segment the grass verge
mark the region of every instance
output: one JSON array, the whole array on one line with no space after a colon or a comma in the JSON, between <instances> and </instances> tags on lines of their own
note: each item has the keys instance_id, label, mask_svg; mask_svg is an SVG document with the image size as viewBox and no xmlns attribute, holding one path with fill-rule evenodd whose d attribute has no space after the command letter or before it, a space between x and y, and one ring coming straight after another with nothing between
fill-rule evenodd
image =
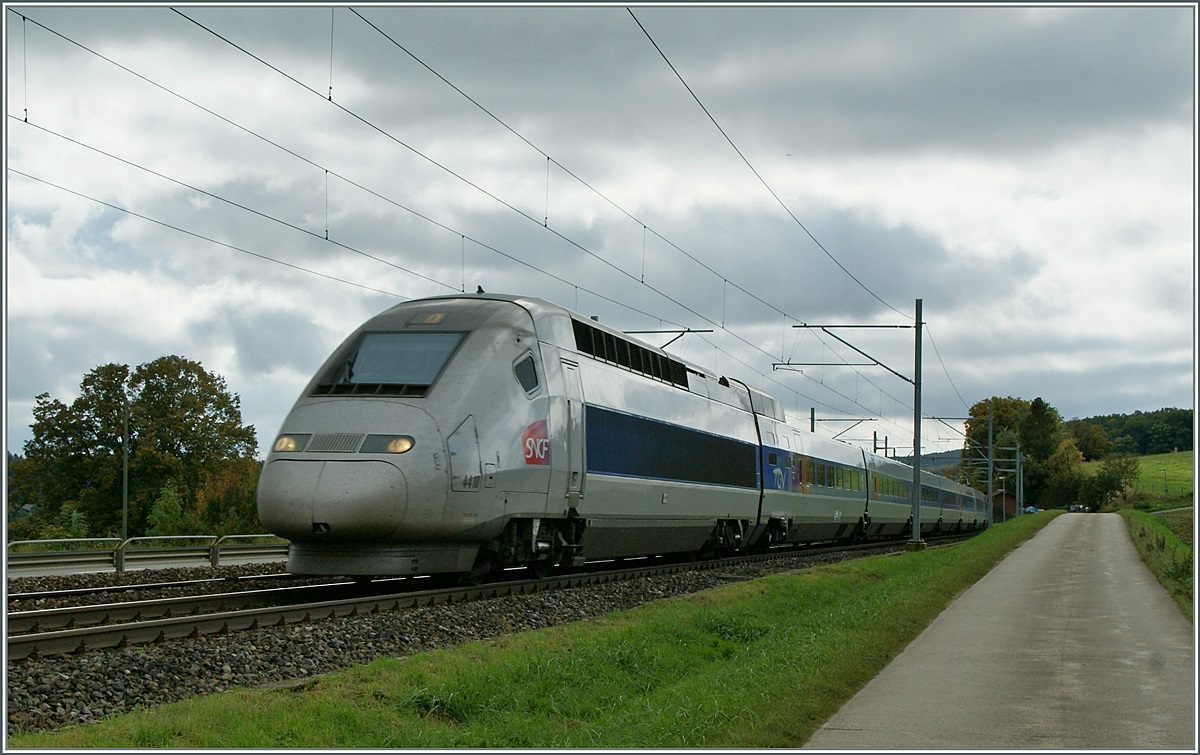
<instances>
[{"instance_id":1,"label":"grass verge","mask_svg":"<svg viewBox=\"0 0 1200 755\"><path fill-rule=\"evenodd\" d=\"M299 690L242 690L176 703L54 732L12 735L9 748L683 748L787 748L799 746L913 639L956 597L1059 513L1049 512L1016 518L959 545L873 558L746 582L683 599L664 601L601 618L404 658L380 658L370 664L321 677L316 684Z\"/></svg>"}]
</instances>

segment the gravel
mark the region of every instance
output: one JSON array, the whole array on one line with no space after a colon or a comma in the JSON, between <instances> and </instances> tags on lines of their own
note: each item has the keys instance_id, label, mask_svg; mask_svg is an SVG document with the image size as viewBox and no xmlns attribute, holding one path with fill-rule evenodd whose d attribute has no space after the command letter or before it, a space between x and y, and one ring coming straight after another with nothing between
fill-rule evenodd
<instances>
[{"instance_id":1,"label":"gravel","mask_svg":"<svg viewBox=\"0 0 1200 755\"><path fill-rule=\"evenodd\" d=\"M450 647L476 640L587 619L661 599L698 592L735 580L810 567L840 557L798 555L763 564L750 564L720 571L703 570L520 596L511 596L377 614L341 618L163 643L6 663L7 731L39 731L96 720L113 714L238 688L304 683L313 676L386 656L397 657L432 649ZM116 575L82 575L67 577L9 579L9 593L91 586L99 579L116 580ZM235 572L266 573L261 566L155 572L155 581L230 575Z\"/></svg>"}]
</instances>

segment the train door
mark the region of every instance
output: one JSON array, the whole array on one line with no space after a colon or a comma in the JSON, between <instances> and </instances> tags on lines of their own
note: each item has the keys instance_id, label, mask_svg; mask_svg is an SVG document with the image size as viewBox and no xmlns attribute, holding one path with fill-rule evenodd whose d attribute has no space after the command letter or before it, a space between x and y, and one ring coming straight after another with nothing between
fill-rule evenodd
<instances>
[{"instance_id":1,"label":"train door","mask_svg":"<svg viewBox=\"0 0 1200 755\"><path fill-rule=\"evenodd\" d=\"M585 456L584 443L585 434L584 421L585 406L581 378L578 365L564 360L562 364L567 413L566 424L567 465L566 472L566 495L568 509L575 509L583 495L585 478L584 460Z\"/></svg>"}]
</instances>

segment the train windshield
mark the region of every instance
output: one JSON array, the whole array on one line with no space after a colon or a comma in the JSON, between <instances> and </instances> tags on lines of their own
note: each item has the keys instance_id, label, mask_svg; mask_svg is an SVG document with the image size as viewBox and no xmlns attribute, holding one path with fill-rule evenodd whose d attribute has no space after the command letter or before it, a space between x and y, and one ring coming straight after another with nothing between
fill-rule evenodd
<instances>
[{"instance_id":1,"label":"train windshield","mask_svg":"<svg viewBox=\"0 0 1200 755\"><path fill-rule=\"evenodd\" d=\"M364 335L353 357L346 365L346 371L339 382L355 384L431 385L439 374L462 339L462 333L428 332L409 332L405 333L368 333Z\"/></svg>"}]
</instances>

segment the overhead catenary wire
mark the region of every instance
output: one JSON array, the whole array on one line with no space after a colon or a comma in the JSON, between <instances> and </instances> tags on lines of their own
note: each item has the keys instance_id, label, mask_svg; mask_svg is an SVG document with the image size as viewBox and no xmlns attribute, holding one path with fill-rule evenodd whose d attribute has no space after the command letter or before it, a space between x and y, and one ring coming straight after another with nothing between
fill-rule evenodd
<instances>
[{"instance_id":1,"label":"overhead catenary wire","mask_svg":"<svg viewBox=\"0 0 1200 755\"><path fill-rule=\"evenodd\" d=\"M233 127L266 143L317 169L327 172L351 185L445 230L457 233L454 229L414 209L400 203L341 174L331 170L311 159L238 123L231 119L151 79L33 19L28 20L41 28L172 96L189 104ZM548 275L558 281L570 285L570 281L542 270L477 239L471 238L473 242L511 260ZM584 289L587 293L647 317L656 316L637 309L592 290ZM447 286L442 282L427 278L432 282ZM294 82L292 77L282 74Z\"/></svg>"},{"instance_id":2,"label":"overhead catenary wire","mask_svg":"<svg viewBox=\"0 0 1200 755\"><path fill-rule=\"evenodd\" d=\"M255 209L243 204L177 179L55 131L35 123L27 123L29 127L39 130L73 144L185 188L263 218L311 236L375 261L424 280L454 290L453 286L335 240L329 238L327 228L323 235ZM326 182L330 171L325 171ZM328 204L325 212L328 214Z\"/></svg>"},{"instance_id":3,"label":"overhead catenary wire","mask_svg":"<svg viewBox=\"0 0 1200 755\"><path fill-rule=\"evenodd\" d=\"M395 264L337 241L324 238L319 234L216 194L202 189L48 129L31 123L34 128L175 184L255 215L353 252L396 269L452 290L458 290L453 286ZM566 285L572 285L577 289L646 317L656 317L651 313L643 311L591 289L579 287L569 280L531 264L477 239L469 238L473 242L490 251ZM9 168L13 172L131 215L206 240L210 240L201 234L191 232L156 219L106 202L91 196ZM381 291L350 281L341 281L352 285L399 297L391 292ZM465 241L470 237L460 234L463 245L464 269L464 282L461 290L465 292ZM430 221L447 230L453 230L434 221ZM290 265L307 272L305 267Z\"/></svg>"},{"instance_id":4,"label":"overhead catenary wire","mask_svg":"<svg viewBox=\"0 0 1200 755\"><path fill-rule=\"evenodd\" d=\"M457 85L448 79L412 51L397 40L394 36L390 35L353 8L348 8L348 10L361 19L369 26L392 44L407 55L414 61L467 100L493 120L547 160L547 169L549 168L549 164L552 163L570 177L602 199L612 207L632 221L642 226L644 232L652 233L658 238L699 266L709 273L721 279L724 285L731 285L735 288L761 304L786 317L790 317L793 319L799 319L775 305L774 305L733 281L721 273L676 244L672 241L664 236L654 229L649 227L647 224L607 195L592 185L569 168L554 158L519 132L481 103ZM757 172L749 163L726 134L726 138L730 143L755 174L757 176ZM826 254L832 256L814 237L813 240ZM861 286L862 284L852 275L850 276ZM718 129L724 134L719 125L713 120L714 124L716 124ZM644 283L644 270L640 281ZM886 306L890 306L880 298L879 300ZM834 262L838 264L844 270L845 270L835 258ZM807 234L807 228L800 224ZM704 108L703 103L700 103L701 108ZM799 223L793 214L793 219ZM643 256L645 250L643 242ZM868 293L875 294L868 289ZM683 86L687 87L686 81ZM646 33L644 27L642 32ZM653 45L653 38L650 40ZM671 65L668 59L667 64ZM645 36L649 37L648 32ZM808 236L812 237L811 232ZM770 186L767 187L770 192ZM777 201L780 199L776 196ZM711 113L709 116L712 119ZM707 109L705 111L707 115Z\"/></svg>"},{"instance_id":5,"label":"overhead catenary wire","mask_svg":"<svg viewBox=\"0 0 1200 755\"><path fill-rule=\"evenodd\" d=\"M622 275L645 286L655 293L681 309L710 324L717 325L715 321L679 301L657 287L640 280L635 276L609 261L557 230L537 221L534 217L516 207L510 203L502 199L433 159L425 155L415 148L399 139L362 116L337 103L331 103L336 107L377 132L454 177L513 211L525 219L541 226L562 240L596 259ZM307 91L319 96L319 93L309 87L299 80L241 46L233 42L224 36L192 18L173 8L174 12L234 48L278 73ZM773 356L758 345L721 325L721 329L750 347L767 356ZM766 373L759 371L747 364L742 360L738 361L765 379L770 380ZM541 154L546 156L548 161L553 159L551 157L530 143L524 137L516 134L522 139ZM794 391L795 389L772 380L785 390ZM489 112L491 116L515 134L517 133ZM568 174L587 185L573 173L563 168ZM446 83L462 93L457 87L447 81ZM777 310L786 317L787 313ZM445 79L434 72L440 78ZM555 165L561 165L555 161ZM688 255L692 260L696 259ZM761 301L759 297L753 297ZM859 405L863 409L867 408Z\"/></svg>"},{"instance_id":6,"label":"overhead catenary wire","mask_svg":"<svg viewBox=\"0 0 1200 755\"><path fill-rule=\"evenodd\" d=\"M8 166L9 172L43 184L143 220L250 256L334 281L366 290L403 299L408 298L393 292L376 288L317 271L224 242L219 240L146 215L95 197L82 193Z\"/></svg>"},{"instance_id":7,"label":"overhead catenary wire","mask_svg":"<svg viewBox=\"0 0 1200 755\"><path fill-rule=\"evenodd\" d=\"M952 389L965 409L969 410L969 406L962 396L954 382L944 361L930 331L928 322L925 325L925 334L929 339L930 343Z\"/></svg>"},{"instance_id":8,"label":"overhead catenary wire","mask_svg":"<svg viewBox=\"0 0 1200 755\"><path fill-rule=\"evenodd\" d=\"M178 97L209 114L258 138L262 139L273 146L305 162L329 173L333 173L337 177L358 188L384 200L413 214L439 226L440 227L449 230L453 230L449 226L442 224L435 220L418 212L413 209L384 196L373 190L356 182L349 180L326 167L321 166L316 162L307 158L292 150L280 144L271 141L265 138L251 130L237 124L228 118L222 116L208 108L190 100L136 72L90 49L64 36L53 30L46 27L38 22L34 21L34 23L52 33L86 50L90 53L102 59L106 60L110 63L141 79L146 82L166 91L177 97ZM535 266L530 265L522 260L507 254L499 250L492 246L482 242L476 239L472 239L473 243L477 243L481 246L497 253L509 259L548 275L552 278L569 285L574 285L571 282L547 272ZM401 142L391 135L384 132L376 126L368 121L358 116L336 103L334 105L361 121L365 124L384 134L390 138L421 157L428 160L429 158L419 152L408 145ZM728 352L721 350L725 354L739 363L759 374L765 379L769 380L782 388L799 396L802 395L792 387L778 382L771 379L761 372L747 364L743 359L734 356ZM612 267L633 280L639 280L628 273L597 256L593 253L585 249L580 245L556 230L548 229L558 237L571 244L594 256L599 260ZM601 299L622 307L647 317L655 317L655 316L609 297L603 295L598 292L584 289L588 293L593 295ZM705 317L685 306L654 286L647 285L647 288L662 296L669 301L707 322L713 322L709 318ZM723 278L723 285L731 285L757 300L783 314L786 318L791 316L781 310L768 304L760 298L752 294L726 278ZM722 321L721 328L735 338L752 347L767 356L773 356L746 339L725 327L725 323ZM270 68L306 89L313 91L286 73L248 52L244 50L245 54L249 55ZM523 215L525 214L518 210L512 205L506 202L502 199L476 186L476 188L497 201L506 206ZM460 234L460 239L463 246L463 253L464 281L463 286L465 289L465 246L466 234ZM464 178L440 165L437 166L444 170L472 186L476 185ZM836 395L857 405L862 406L857 400L850 399L836 391L831 391ZM644 235L647 233L653 233L660 238L663 237L649 227L644 225L643 230ZM583 185L587 186L586 182L584 182L567 169L563 168L564 172L580 181ZM683 253L710 271L715 273L712 269L707 267L704 263L700 262L690 255L685 252ZM420 276L440 285L451 287L446 284L431 278L424 276ZM547 155L547 171L552 162L556 165L560 165ZM332 86L332 37L331 40L331 64L330 93ZM179 14L193 23L198 23L183 14ZM327 95L323 100L329 101L330 97ZM829 407L835 411L841 411L833 407ZM830 386L825 386L822 384L824 388L828 390ZM205 238L197 234L193 234L200 238ZM387 264L392 264L383 260L379 260ZM546 221L544 220L540 225L544 225ZM603 195L596 192L598 195L603 197ZM313 94L321 94L314 91ZM154 222L160 222L148 218ZM822 402L816 402L824 405L826 405ZM305 233L312 233L306 230ZM724 315L721 320L725 320ZM188 187L191 188L195 190L195 187ZM611 203L605 196L604 198ZM530 217L529 220L535 220ZM644 270L642 275L644 279ZM136 212L131 214L137 215ZM331 30L331 38L332 36L332 28ZM588 186L589 189L593 188ZM419 275L419 273L413 273ZM861 407L865 409L867 407ZM806 376L804 377L811 379ZM232 46L237 47L237 45Z\"/></svg>"},{"instance_id":9,"label":"overhead catenary wire","mask_svg":"<svg viewBox=\"0 0 1200 755\"><path fill-rule=\"evenodd\" d=\"M424 68L479 109L493 120L547 160L548 164L552 164L633 222L642 226L644 232L649 232L714 276L723 277L719 272L662 235L625 208L536 145L473 97L444 76L405 46L353 8L347 8L374 30ZM736 288L765 306L783 315L787 313L734 282L730 282ZM644 282L644 271L640 282Z\"/></svg>"},{"instance_id":10,"label":"overhead catenary wire","mask_svg":"<svg viewBox=\"0 0 1200 755\"><path fill-rule=\"evenodd\" d=\"M28 19L22 16L22 66L23 86L24 108L24 120L28 122L28 54L27 29Z\"/></svg>"},{"instance_id":11,"label":"overhead catenary wire","mask_svg":"<svg viewBox=\"0 0 1200 755\"><path fill-rule=\"evenodd\" d=\"M594 187L560 162L547 153L457 85L448 79L388 33L353 8L348 8L351 12L417 63L547 160L547 170L552 163L634 222L642 225L643 233L650 232L710 273L722 279L722 311L720 328L732 334L726 327L726 309L727 289L730 285L757 301L787 318L798 319L734 282L654 230L605 194ZM781 205L782 201L749 162L712 116L662 52L643 26L643 31L710 119L751 170ZM833 261L857 283L881 303L906 317L906 313L900 312L876 295L847 270L808 230L784 204L785 209L792 218ZM855 370L859 378L864 380L883 393L888 393L864 375ZM645 238L643 235L643 267L639 282L645 284L644 264L645 250ZM855 400L855 404L864 409L870 410ZM712 320L705 319L712 324L717 324ZM550 176L547 171L547 186Z\"/></svg>"},{"instance_id":12,"label":"overhead catenary wire","mask_svg":"<svg viewBox=\"0 0 1200 755\"><path fill-rule=\"evenodd\" d=\"M863 283L840 262L809 230L778 195L728 135L708 109L696 94L630 8L626 8L631 17L701 109L751 172L789 216L830 260L860 287L884 306L902 316L909 317L887 302Z\"/></svg>"},{"instance_id":13,"label":"overhead catenary wire","mask_svg":"<svg viewBox=\"0 0 1200 755\"><path fill-rule=\"evenodd\" d=\"M538 225L565 242L585 253L620 274L636 282L638 278L557 230L539 222L532 216L436 160L428 156L367 119L339 103L330 103L356 120L467 185L509 209L525 219ZM241 46L176 9L172 7L172 11L236 49L273 70L307 91L320 96L320 94L304 83ZM684 311L708 321L703 315L657 288L647 284L643 284Z\"/></svg>"},{"instance_id":14,"label":"overhead catenary wire","mask_svg":"<svg viewBox=\"0 0 1200 755\"><path fill-rule=\"evenodd\" d=\"M258 133L239 124L185 97L167 87L163 86L143 75L104 56L99 54L74 40L72 40L59 33L40 24L38 25L65 40L106 61L144 81L157 87L160 89L173 95L211 115L227 123L240 129L245 132L263 140L275 147L309 164L328 172L333 173L316 162L304 157L298 153L284 146L263 137ZM448 227L412 209L381 195L374 191L351 180L347 179L343 176L338 176L348 183L385 200L403 209L444 228ZM594 291L586 291L592 294L603 300L609 301L617 305L646 316L653 317L653 315L631 307L628 305ZM506 254L482 242L476 240L480 245L493 250L502 255L519 263L528 266L524 261ZM769 379L766 375L754 368L743 360L729 355L732 358L752 371L757 373L765 379ZM778 382L779 381L771 381L785 390L793 393L797 395L802 395L794 388ZM724 330L740 340L749 345L758 347L729 330ZM563 279L551 274L551 277L563 282L570 283ZM657 290L653 287L647 286L653 290ZM539 269L539 272L546 272ZM287 77L293 80L292 77ZM664 297L669 299L671 297ZM274 70L278 70L273 67Z\"/></svg>"},{"instance_id":15,"label":"overhead catenary wire","mask_svg":"<svg viewBox=\"0 0 1200 755\"><path fill-rule=\"evenodd\" d=\"M788 215L822 251L848 276L865 291L886 307L906 318L910 316L888 303L863 283L840 262L809 230L783 201L757 170L700 99L631 9L627 7L627 11L650 42L714 126L755 177ZM950 376L945 363L930 336L930 341L934 346L935 353L953 389L961 402L966 404ZM866 378L862 374L855 370L859 378ZM854 404L861 406L856 398Z\"/></svg>"},{"instance_id":16,"label":"overhead catenary wire","mask_svg":"<svg viewBox=\"0 0 1200 755\"><path fill-rule=\"evenodd\" d=\"M221 120L240 129L245 132L263 140L281 150L313 166L327 171L328 169L324 168L314 161L306 158L296 152L270 140L266 139L252 130L242 126L227 118L189 99L170 89L127 67L122 65L111 59L94 51L87 47L35 21L34 23L61 38L108 62L138 78L174 96L178 97L184 101ZM338 176L350 184L381 198L416 215L436 224L443 228L447 227L411 209L377 193L370 189L346 178L343 176ZM587 291L599 298L613 303L639 313L645 316L654 316L628 306L628 305L594 291ZM525 265L524 261L511 256L497 250L495 248L481 242L476 242L487 248L489 248L506 257ZM765 379L769 379L766 375L760 372L741 359L734 357L737 362L745 366L752 371L757 373ZM772 381L785 390L801 395L793 387L785 385L776 381ZM755 344L753 344L729 330L725 329L731 335L749 345L758 348ZM667 296L653 287L647 286L669 300L674 301L671 297ZM563 279L551 275L551 277L569 283ZM707 319L697 313L692 312L703 319ZM268 64L274 71L278 69ZM294 78L283 74L294 81ZM562 234L555 233L561 237ZM767 354L764 350L762 353ZM566 240L570 240L563 237Z\"/></svg>"},{"instance_id":17,"label":"overhead catenary wire","mask_svg":"<svg viewBox=\"0 0 1200 755\"><path fill-rule=\"evenodd\" d=\"M657 232L605 194L597 189L539 147L456 84L448 79L395 38L353 8L348 8L352 13L417 63L547 160L547 190L549 179L549 165L552 163L634 222L642 225L643 233L650 232L722 281L722 310L720 328L732 334L726 327L727 288L731 286L785 317L796 318L732 281ZM754 174L781 205L782 201L761 176L694 93L642 25L638 23L644 33L713 123ZM906 317L906 313L900 312L876 295L844 267L808 230L784 204L789 215L829 257L861 287L886 306ZM857 378L864 380L880 392L888 393L856 369ZM643 235L643 267L639 282L645 284L644 264L645 250L645 238ZM854 399L854 405L870 410Z\"/></svg>"}]
</instances>

